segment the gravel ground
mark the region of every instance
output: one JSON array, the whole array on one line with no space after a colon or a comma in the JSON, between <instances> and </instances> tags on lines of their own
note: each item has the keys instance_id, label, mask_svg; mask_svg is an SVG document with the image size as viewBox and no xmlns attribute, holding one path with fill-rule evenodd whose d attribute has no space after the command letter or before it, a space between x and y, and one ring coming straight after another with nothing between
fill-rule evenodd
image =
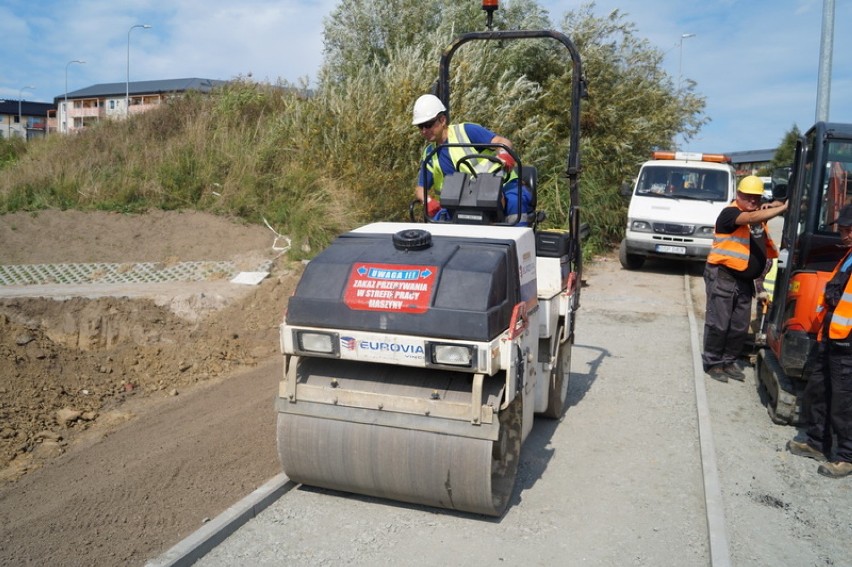
<instances>
[{"instance_id":1,"label":"gravel ground","mask_svg":"<svg viewBox=\"0 0 852 567\"><path fill-rule=\"evenodd\" d=\"M696 412L694 364L685 291L690 290L699 334L703 325L703 284L700 267L651 261L642 272L624 272L612 257L588 268L572 364L570 405L560 422L539 421L524 446L514 502L502 519L490 519L303 487L288 493L197 563L210 567L240 564L265 565L483 564L532 565L711 565ZM796 429L773 424L761 404L751 368L746 368L746 382L722 384L702 377L708 401L718 467L729 557L713 557L714 565L851 565L849 543L852 539L852 497L849 480L829 480L816 474L816 462L791 456L783 448Z\"/></svg>"},{"instance_id":2,"label":"gravel ground","mask_svg":"<svg viewBox=\"0 0 852 567\"><path fill-rule=\"evenodd\" d=\"M700 269L684 274L684 265L651 262L641 272L625 272L612 256L588 265L572 365L570 404L561 420L540 420L525 443L514 499L504 517L493 519L301 487L288 493L201 561L199 565L451 565L492 563L535 565L706 565L710 562L696 414L694 365L685 288L689 288L700 332L704 300ZM274 398L280 368L275 327L297 276L276 271L256 291L193 322L150 300L95 300L80 313L103 316L74 319L74 311L18 298L4 302L6 322L18 338L23 324L36 341L5 345L17 380L32 380L32 400L79 401L94 385L119 383L126 374L135 388L123 388L114 400L106 390L96 420L65 426L35 417L54 412L39 402L16 405L22 386L4 384L0 396L5 412L33 411L32 431L48 428L61 438L18 454L20 478L0 485L0 565L139 565L165 551L279 471L274 452ZM722 384L699 377L709 403L732 565L852 565L852 482L818 476L815 462L788 455L783 446L796 430L770 423L750 370L745 382ZM204 215L167 214L132 216L54 213L0 217L0 257L22 263L231 258L270 244L266 228L235 226ZM83 330L110 328L164 337L151 346L113 339L93 350L78 349ZM183 352L192 352L197 360L184 371ZM61 454L57 457L44 453L49 444ZM13 435L24 435L29 429L16 425ZM62 234L61 241L40 236ZM75 336L75 349L64 345Z\"/></svg>"},{"instance_id":3,"label":"gravel ground","mask_svg":"<svg viewBox=\"0 0 852 567\"><path fill-rule=\"evenodd\" d=\"M593 270L584 294L572 364L570 406L560 421L540 420L525 443L514 500L503 518L491 519L302 487L290 492L198 563L207 566L243 564L333 565L404 564L481 564L492 563L546 565L567 564L614 565L662 565L674 554L682 565L706 565L708 554L702 510L702 489L689 353L683 346L689 332L682 302L682 281L676 276L662 282L666 289L654 289L657 274L637 273L637 287L648 291L649 298L623 294L616 272L601 280ZM657 343L676 345L666 356L636 356L639 347L647 351L648 324L660 321ZM609 274L611 263L603 263L604 274ZM663 301L665 296L675 296L676 302Z\"/></svg>"}]
</instances>

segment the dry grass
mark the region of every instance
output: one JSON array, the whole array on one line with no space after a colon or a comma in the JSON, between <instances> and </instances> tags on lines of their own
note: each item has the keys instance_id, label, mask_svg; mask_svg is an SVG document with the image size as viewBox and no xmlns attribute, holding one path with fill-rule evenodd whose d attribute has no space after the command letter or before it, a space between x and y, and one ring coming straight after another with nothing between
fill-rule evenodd
<instances>
[{"instance_id":1,"label":"dry grass","mask_svg":"<svg viewBox=\"0 0 852 567\"><path fill-rule=\"evenodd\" d=\"M406 219L424 141L410 124L411 103L429 89L438 74L439 47L406 47L391 52L387 64L366 67L346 79L320 77L321 88L309 96L304 86L258 84L238 79L208 95L190 94L174 98L156 109L120 122L104 121L75 136L53 136L32 142L0 176L0 212L60 208L138 211L150 208L203 210L269 224L294 239L293 251L322 249L336 234L368 221ZM471 44L458 51L453 61L451 110L453 120L477 122L511 139L526 165L535 165L539 172L539 208L547 210L549 226L565 227L568 211L567 184L563 174L567 152L566 115L570 90L563 77L551 76L537 83L501 64L511 53ZM584 217L594 220L591 253L605 247L623 230L624 205L617 193L621 172L585 163L583 185ZM551 66L565 73L565 56L560 54ZM449 38L435 38L435 46L445 45Z\"/></svg>"}]
</instances>

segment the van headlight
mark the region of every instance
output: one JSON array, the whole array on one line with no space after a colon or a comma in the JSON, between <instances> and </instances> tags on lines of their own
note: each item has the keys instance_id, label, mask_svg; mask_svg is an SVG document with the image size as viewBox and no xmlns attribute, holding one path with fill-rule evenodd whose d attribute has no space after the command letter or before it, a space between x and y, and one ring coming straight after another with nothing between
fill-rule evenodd
<instances>
[{"instance_id":1,"label":"van headlight","mask_svg":"<svg viewBox=\"0 0 852 567\"><path fill-rule=\"evenodd\" d=\"M633 220L630 224L631 230L638 232L653 232L652 228L651 223L643 220Z\"/></svg>"},{"instance_id":2,"label":"van headlight","mask_svg":"<svg viewBox=\"0 0 852 567\"><path fill-rule=\"evenodd\" d=\"M708 238L713 238L715 233L715 226L700 226L695 232L695 237Z\"/></svg>"}]
</instances>

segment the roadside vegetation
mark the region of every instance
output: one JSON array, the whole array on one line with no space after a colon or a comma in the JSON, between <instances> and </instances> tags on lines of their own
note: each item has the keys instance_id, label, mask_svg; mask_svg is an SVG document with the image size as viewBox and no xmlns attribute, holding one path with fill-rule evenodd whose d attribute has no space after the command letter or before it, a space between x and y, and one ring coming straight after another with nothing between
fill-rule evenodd
<instances>
[{"instance_id":1,"label":"roadside vegetation","mask_svg":"<svg viewBox=\"0 0 852 567\"><path fill-rule=\"evenodd\" d=\"M441 52L457 34L485 28L480 2L449 0L356 0L340 3L325 22L325 62L313 88L305 84L258 84L240 77L210 95L189 94L172 99L158 109L122 122L105 121L76 136L53 136L29 142L24 150L5 141L0 152L0 212L33 211L49 208L96 209L135 213L151 208L197 209L269 224L293 239L295 255L310 256L341 232L367 221L407 219L423 141L409 122L412 102L436 81ZM626 207L618 188L656 148L671 148L675 136L690 140L708 119L704 115L705 102L688 79L679 87L662 69L663 53L636 35L635 26L617 9L603 19L593 15L593 3L568 13L554 24L535 0L505 0L495 15L495 29L557 29L572 39L582 56L588 95L581 105L581 144L583 219L591 225L590 255L607 249L622 238ZM567 226L567 184L564 173L569 131L570 66L566 50L555 41L537 41L477 42L463 46L453 59L451 101L453 119L480 123L512 139L524 162L539 169L539 207L548 212L547 226Z\"/></svg>"}]
</instances>

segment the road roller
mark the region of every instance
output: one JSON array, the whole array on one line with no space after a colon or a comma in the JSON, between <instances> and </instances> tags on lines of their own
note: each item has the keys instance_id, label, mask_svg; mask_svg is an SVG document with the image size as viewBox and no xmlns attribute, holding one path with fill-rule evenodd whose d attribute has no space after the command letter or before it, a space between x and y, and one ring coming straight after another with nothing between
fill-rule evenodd
<instances>
[{"instance_id":1,"label":"road roller","mask_svg":"<svg viewBox=\"0 0 852 567\"><path fill-rule=\"evenodd\" d=\"M489 516L502 516L512 500L522 447L537 416L558 420L566 410L572 347L581 286L582 260L581 242L589 227L580 223L578 131L580 98L583 88L580 58L572 42L558 31L512 30L468 33L457 38L442 56L439 80L434 91L449 111L449 61L456 49L470 40L503 41L524 38L553 38L565 45L571 56L571 136L566 171L569 209L564 229L538 229L546 214L539 210L506 217L500 190L506 171L473 171L446 176L440 200L447 213L437 220L411 213L410 222L377 222L343 233L307 264L280 326L280 347L284 357L284 373L276 400L278 453L284 472L294 483ZM536 209L537 172L515 155L518 177L532 194ZM489 159L484 153L470 159Z\"/></svg>"}]
</instances>

